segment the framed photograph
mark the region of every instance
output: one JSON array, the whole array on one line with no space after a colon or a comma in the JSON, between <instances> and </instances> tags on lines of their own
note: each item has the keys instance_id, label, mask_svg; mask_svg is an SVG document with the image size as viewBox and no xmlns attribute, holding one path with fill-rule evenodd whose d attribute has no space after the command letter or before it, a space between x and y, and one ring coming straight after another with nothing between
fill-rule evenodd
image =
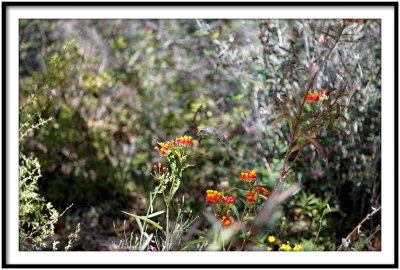
<instances>
[{"instance_id":1,"label":"framed photograph","mask_svg":"<svg viewBox=\"0 0 400 270\"><path fill-rule=\"evenodd\" d=\"M224 267L327 268L398 267L398 2L263 2L2 2L2 268L102 268L149 267L182 268Z\"/></svg>"}]
</instances>

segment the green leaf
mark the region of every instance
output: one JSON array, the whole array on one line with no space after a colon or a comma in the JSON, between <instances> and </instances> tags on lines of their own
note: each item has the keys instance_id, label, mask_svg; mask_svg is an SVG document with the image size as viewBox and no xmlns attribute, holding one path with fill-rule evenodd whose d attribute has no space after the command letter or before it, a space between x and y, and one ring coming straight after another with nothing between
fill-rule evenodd
<instances>
[{"instance_id":1,"label":"green leaf","mask_svg":"<svg viewBox=\"0 0 400 270\"><path fill-rule=\"evenodd\" d=\"M153 212L153 207L152 200L153 202L152 196L152 192L150 192L150 203L149 208L150 206L150 211Z\"/></svg>"},{"instance_id":2,"label":"green leaf","mask_svg":"<svg viewBox=\"0 0 400 270\"><path fill-rule=\"evenodd\" d=\"M237 220L240 220L240 216L238 211L235 205L232 204L231 207L232 210L235 214L237 218Z\"/></svg>"},{"instance_id":3,"label":"green leaf","mask_svg":"<svg viewBox=\"0 0 400 270\"><path fill-rule=\"evenodd\" d=\"M296 138L300 137L301 135L306 133L308 131L315 127L318 123L319 122L315 121L302 127L296 135Z\"/></svg>"},{"instance_id":4,"label":"green leaf","mask_svg":"<svg viewBox=\"0 0 400 270\"><path fill-rule=\"evenodd\" d=\"M146 239L146 240L143 244L139 249L140 251L144 251L148 246L152 238L153 234L150 235L150 236L146 233L142 233L145 235Z\"/></svg>"},{"instance_id":5,"label":"green leaf","mask_svg":"<svg viewBox=\"0 0 400 270\"><path fill-rule=\"evenodd\" d=\"M277 100L280 105L287 115L290 115L289 111L286 105L287 104L284 104L274 93L270 94Z\"/></svg>"},{"instance_id":6,"label":"green leaf","mask_svg":"<svg viewBox=\"0 0 400 270\"><path fill-rule=\"evenodd\" d=\"M307 135L304 134L300 137L302 137L314 145L314 146L318 151L319 153L322 157L325 162L327 159L326 155L325 155L323 147L320 145L318 141L311 137Z\"/></svg>"},{"instance_id":7,"label":"green leaf","mask_svg":"<svg viewBox=\"0 0 400 270\"><path fill-rule=\"evenodd\" d=\"M139 219L137 218L135 218L136 221L138 225L140 231L143 235L143 227Z\"/></svg>"},{"instance_id":8,"label":"green leaf","mask_svg":"<svg viewBox=\"0 0 400 270\"><path fill-rule=\"evenodd\" d=\"M331 197L331 193L329 193L327 197L326 197L322 203L322 204L324 208L329 201Z\"/></svg>"},{"instance_id":9,"label":"green leaf","mask_svg":"<svg viewBox=\"0 0 400 270\"><path fill-rule=\"evenodd\" d=\"M147 218L151 218L162 214L166 211L163 210L161 211L159 211L151 214L147 216Z\"/></svg>"},{"instance_id":10,"label":"green leaf","mask_svg":"<svg viewBox=\"0 0 400 270\"><path fill-rule=\"evenodd\" d=\"M151 224L157 228L165 233L163 230L163 229L160 225L149 219L145 217L136 215L134 214L128 213L124 211L122 211L123 213L134 217L147 222Z\"/></svg>"},{"instance_id":11,"label":"green leaf","mask_svg":"<svg viewBox=\"0 0 400 270\"><path fill-rule=\"evenodd\" d=\"M171 201L173 197L176 192L179 188L181 181L182 180L178 177L177 176L174 182L173 181L172 191L170 199Z\"/></svg>"},{"instance_id":12,"label":"green leaf","mask_svg":"<svg viewBox=\"0 0 400 270\"><path fill-rule=\"evenodd\" d=\"M262 198L264 200L268 200L268 198L260 194L258 194L258 197Z\"/></svg>"},{"instance_id":13,"label":"green leaf","mask_svg":"<svg viewBox=\"0 0 400 270\"><path fill-rule=\"evenodd\" d=\"M350 141L351 141L351 137L350 136L346 131L339 127L335 126L332 127L332 128L339 131Z\"/></svg>"},{"instance_id":14,"label":"green leaf","mask_svg":"<svg viewBox=\"0 0 400 270\"><path fill-rule=\"evenodd\" d=\"M329 119L329 123L327 127L327 130L331 130L334 124L334 119L335 119L333 115L331 114Z\"/></svg>"},{"instance_id":15,"label":"green leaf","mask_svg":"<svg viewBox=\"0 0 400 270\"><path fill-rule=\"evenodd\" d=\"M245 217L243 220L243 222L251 220L254 220L254 217L252 216L248 216L250 217Z\"/></svg>"},{"instance_id":16,"label":"green leaf","mask_svg":"<svg viewBox=\"0 0 400 270\"><path fill-rule=\"evenodd\" d=\"M290 123L291 121L292 123L293 119L290 115L286 114L281 114L283 115L278 116L275 120L272 125L275 127L276 125L284 119L286 118L286 120L287 118Z\"/></svg>"},{"instance_id":17,"label":"green leaf","mask_svg":"<svg viewBox=\"0 0 400 270\"><path fill-rule=\"evenodd\" d=\"M336 110L335 119L338 119L340 115L340 106L338 103L336 106Z\"/></svg>"},{"instance_id":18,"label":"green leaf","mask_svg":"<svg viewBox=\"0 0 400 270\"><path fill-rule=\"evenodd\" d=\"M207 234L201 231L197 230L196 229L195 234L198 235L202 237L206 237Z\"/></svg>"},{"instance_id":19,"label":"green leaf","mask_svg":"<svg viewBox=\"0 0 400 270\"><path fill-rule=\"evenodd\" d=\"M207 241L207 238L206 238L202 237L204 238L200 238L198 239L192 240L186 243L181 250L181 251L188 247L189 246L194 244L203 242Z\"/></svg>"},{"instance_id":20,"label":"green leaf","mask_svg":"<svg viewBox=\"0 0 400 270\"><path fill-rule=\"evenodd\" d=\"M291 150L290 154L298 150L299 150L309 144L311 143L306 140L302 140L298 142Z\"/></svg>"},{"instance_id":21,"label":"green leaf","mask_svg":"<svg viewBox=\"0 0 400 270\"><path fill-rule=\"evenodd\" d=\"M283 99L292 106L295 111L297 111L297 104L292 100L288 97L286 96L282 96L282 100Z\"/></svg>"}]
</instances>

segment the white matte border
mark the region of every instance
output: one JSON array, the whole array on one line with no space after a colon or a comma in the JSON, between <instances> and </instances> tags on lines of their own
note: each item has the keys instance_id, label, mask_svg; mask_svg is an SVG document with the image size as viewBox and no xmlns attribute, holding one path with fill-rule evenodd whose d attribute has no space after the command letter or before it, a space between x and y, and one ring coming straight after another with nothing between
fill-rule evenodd
<instances>
[{"instance_id":1,"label":"white matte border","mask_svg":"<svg viewBox=\"0 0 400 270\"><path fill-rule=\"evenodd\" d=\"M91 6L87 7L9 7L7 14L7 69L8 73L7 82L7 103L8 107L7 116L7 158L8 162L7 173L7 264L150 264L246 264L248 268L252 264L291 264L296 265L303 264L394 264L394 258L394 193L394 124L394 14L393 7L338 7L334 6L324 7L259 6L255 7L151 7L137 7L133 6L115 7L102 7ZM78 19L102 18L106 19L123 18L129 19L152 18L164 19L177 18L289 18L367 18L382 19L382 94L382 180L382 194L382 252L376 252L192 252L40 252L18 252L18 105L18 47L18 22L19 18Z\"/></svg>"}]
</instances>

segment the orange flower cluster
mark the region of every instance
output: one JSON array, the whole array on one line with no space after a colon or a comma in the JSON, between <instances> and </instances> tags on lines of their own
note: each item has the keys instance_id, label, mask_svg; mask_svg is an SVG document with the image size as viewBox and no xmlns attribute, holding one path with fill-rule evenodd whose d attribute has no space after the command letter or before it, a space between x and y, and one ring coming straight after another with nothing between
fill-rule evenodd
<instances>
[{"instance_id":1,"label":"orange flower cluster","mask_svg":"<svg viewBox=\"0 0 400 270\"><path fill-rule=\"evenodd\" d=\"M221 194L222 193L217 191L211 190L207 190L206 193L207 193L206 198L206 203L207 201L212 202L220 202L218 203L222 202Z\"/></svg>"},{"instance_id":2,"label":"orange flower cluster","mask_svg":"<svg viewBox=\"0 0 400 270\"><path fill-rule=\"evenodd\" d=\"M246 191L247 195L246 195L248 203L256 203L257 201L257 195L262 195L268 198L269 192L266 188L257 186L254 190L248 190Z\"/></svg>"},{"instance_id":3,"label":"orange flower cluster","mask_svg":"<svg viewBox=\"0 0 400 270\"><path fill-rule=\"evenodd\" d=\"M250 170L242 172L241 171L241 175L240 180L244 180L246 181L254 179L258 178L257 177L255 170Z\"/></svg>"},{"instance_id":4,"label":"orange flower cluster","mask_svg":"<svg viewBox=\"0 0 400 270\"><path fill-rule=\"evenodd\" d=\"M266 197L268 197L269 193L269 192L266 188L258 186L256 187L255 188L256 193L257 193Z\"/></svg>"},{"instance_id":5,"label":"orange flower cluster","mask_svg":"<svg viewBox=\"0 0 400 270\"><path fill-rule=\"evenodd\" d=\"M308 91L308 95L306 99L306 101L312 100L313 101L319 101L320 96L321 98L325 96L325 95L328 96L329 94L329 90L327 89L324 94L324 91L321 87L320 92L320 93L319 95L317 91L314 92L314 96L311 91Z\"/></svg>"},{"instance_id":6,"label":"orange flower cluster","mask_svg":"<svg viewBox=\"0 0 400 270\"><path fill-rule=\"evenodd\" d=\"M161 149L159 149L156 145L154 148L155 151L159 151L160 150L160 156L165 156L166 153L175 145L192 145L197 141L192 138L193 137L187 136L186 135L181 137L180 137L175 140L168 141L165 143L159 143L159 144L161 147Z\"/></svg>"},{"instance_id":7,"label":"orange flower cluster","mask_svg":"<svg viewBox=\"0 0 400 270\"><path fill-rule=\"evenodd\" d=\"M231 223L233 222L233 217L228 217L228 215L231 211L232 210L227 210L224 214L221 219L222 223L223 226L226 227ZM220 215L219 214L215 214L215 216L218 220L220 217Z\"/></svg>"},{"instance_id":8,"label":"orange flower cluster","mask_svg":"<svg viewBox=\"0 0 400 270\"><path fill-rule=\"evenodd\" d=\"M255 193L256 193L255 190L247 190L246 193L247 193L246 198L247 196L247 201L250 203L255 203L257 199L257 197Z\"/></svg>"},{"instance_id":9,"label":"orange flower cluster","mask_svg":"<svg viewBox=\"0 0 400 270\"><path fill-rule=\"evenodd\" d=\"M222 223L224 227L226 227L233 221L233 217L232 216L228 217L227 216L223 216L222 219Z\"/></svg>"}]
</instances>

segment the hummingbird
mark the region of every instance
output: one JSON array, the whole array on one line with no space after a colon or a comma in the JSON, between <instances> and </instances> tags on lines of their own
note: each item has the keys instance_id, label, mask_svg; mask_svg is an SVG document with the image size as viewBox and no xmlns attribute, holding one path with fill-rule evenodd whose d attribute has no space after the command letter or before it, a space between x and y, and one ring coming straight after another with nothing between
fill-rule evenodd
<instances>
[{"instance_id":1,"label":"hummingbird","mask_svg":"<svg viewBox=\"0 0 400 270\"><path fill-rule=\"evenodd\" d=\"M202 127L201 127L198 133L198 135L202 133L205 133L213 136L218 140L216 141L222 142L226 145L230 145L229 141L228 141L221 131L216 128L209 126L204 126Z\"/></svg>"}]
</instances>

